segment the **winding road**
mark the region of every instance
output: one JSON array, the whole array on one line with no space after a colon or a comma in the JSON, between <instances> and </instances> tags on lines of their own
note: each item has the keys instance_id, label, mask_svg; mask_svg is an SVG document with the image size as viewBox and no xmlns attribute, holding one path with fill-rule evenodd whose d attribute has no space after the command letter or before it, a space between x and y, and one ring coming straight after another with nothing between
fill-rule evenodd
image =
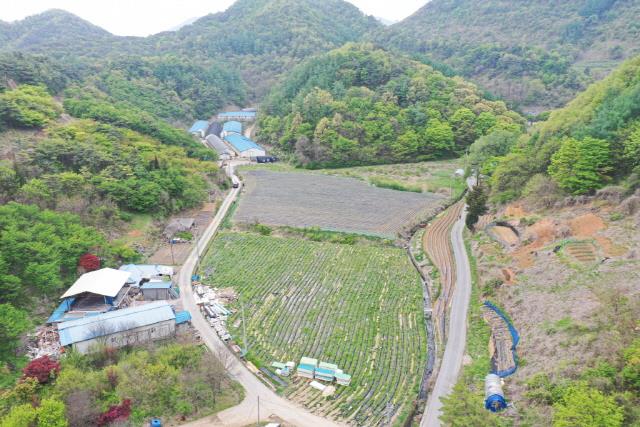
<instances>
[{"instance_id":1,"label":"winding road","mask_svg":"<svg viewBox=\"0 0 640 427\"><path fill-rule=\"evenodd\" d=\"M467 315L471 293L471 271L463 237L463 232L465 227L466 205L459 218L452 227L451 240L456 266L456 281L449 318L449 332L442 361L434 387L429 396L424 414L420 423L420 427L436 427L441 425L440 418L442 406L441 398L450 394L457 380L461 369L466 345L467 325ZM472 188L475 184L475 179L471 176L467 181L467 187Z\"/></svg>"},{"instance_id":2,"label":"winding road","mask_svg":"<svg viewBox=\"0 0 640 427\"><path fill-rule=\"evenodd\" d=\"M178 277L178 282L183 307L192 314L192 324L198 331L203 341L212 352L220 358L227 367L229 375L243 386L245 393L245 398L240 404L208 417L186 424L191 427L202 426L220 426L239 427L256 423L259 419L264 421L271 417L275 417L289 424L297 426L331 427L341 425L314 415L307 410L279 396L264 384L253 374L246 367L230 350L205 320L196 304L190 279L196 270L200 257L205 253L207 246L216 233L230 207L240 192L241 187L231 190L223 202L210 225L205 230L181 268ZM234 176L234 164L229 164L227 171L228 176Z\"/></svg>"}]
</instances>

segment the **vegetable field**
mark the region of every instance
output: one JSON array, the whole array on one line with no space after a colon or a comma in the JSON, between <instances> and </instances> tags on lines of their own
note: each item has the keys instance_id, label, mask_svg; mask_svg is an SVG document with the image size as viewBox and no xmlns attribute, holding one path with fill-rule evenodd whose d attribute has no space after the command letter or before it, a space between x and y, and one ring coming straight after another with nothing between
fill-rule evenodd
<instances>
[{"instance_id":1,"label":"vegetable field","mask_svg":"<svg viewBox=\"0 0 640 427\"><path fill-rule=\"evenodd\" d=\"M350 386L336 386L336 394L327 398L308 386L308 380L292 376L284 393L291 399L303 404L319 414L359 425L378 425L386 423L395 413L406 410L416 397L426 358L425 327L422 314L422 293L419 278L403 250L390 247L348 245L264 236L247 233L222 232L214 241L201 266L207 283L217 287L234 287L244 303L250 358L267 366L273 361L298 361L302 355L337 364L353 378ZM228 322L235 338L242 338L240 310Z\"/></svg>"},{"instance_id":2,"label":"vegetable field","mask_svg":"<svg viewBox=\"0 0 640 427\"><path fill-rule=\"evenodd\" d=\"M280 226L305 227L317 226L323 229L368 234L393 238L405 228L434 213L446 201L444 196L431 193L418 193L378 188L356 179L300 172L276 172L265 170L250 170L245 172L245 193L241 199L234 220L241 223L258 223Z\"/></svg>"}]
</instances>

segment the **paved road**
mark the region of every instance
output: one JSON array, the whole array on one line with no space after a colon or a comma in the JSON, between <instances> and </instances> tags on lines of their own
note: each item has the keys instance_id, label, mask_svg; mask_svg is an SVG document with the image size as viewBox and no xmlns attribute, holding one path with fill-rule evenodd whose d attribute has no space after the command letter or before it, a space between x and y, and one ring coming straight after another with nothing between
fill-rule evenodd
<instances>
[{"instance_id":1,"label":"paved road","mask_svg":"<svg viewBox=\"0 0 640 427\"><path fill-rule=\"evenodd\" d=\"M436 381L428 400L426 409L420 424L421 427L436 427L441 425L439 418L442 405L440 398L449 395L457 381L462 364L466 344L467 322L467 314L471 292L471 275L469 262L464 244L463 235L466 213L464 210L461 217L452 227L451 238L456 266L456 281L449 319L449 333L442 361Z\"/></svg>"},{"instance_id":2,"label":"paved road","mask_svg":"<svg viewBox=\"0 0 640 427\"><path fill-rule=\"evenodd\" d=\"M245 388L245 399L238 405L223 411L213 416L207 417L185 425L188 426L244 426L255 423L258 419L258 397L260 402L259 407L261 420L266 420L269 416L274 415L289 424L297 426L303 426L332 427L338 424L312 414L305 409L277 395L253 375L232 353L205 320L195 303L191 282L191 277L196 267L199 257L215 234L229 208L241 189L232 189L224 201L211 223L204 232L199 241L180 269L178 280L181 298L184 308L192 313L192 324L198 330L203 341L228 367L229 374ZM230 165L227 174L233 175L233 165Z\"/></svg>"}]
</instances>

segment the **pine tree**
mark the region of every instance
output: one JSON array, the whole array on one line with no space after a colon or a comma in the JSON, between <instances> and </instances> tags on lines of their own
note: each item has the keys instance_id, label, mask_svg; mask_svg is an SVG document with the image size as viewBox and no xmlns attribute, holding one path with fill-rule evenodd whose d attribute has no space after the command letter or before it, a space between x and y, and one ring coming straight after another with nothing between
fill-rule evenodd
<instances>
[{"instance_id":1,"label":"pine tree","mask_svg":"<svg viewBox=\"0 0 640 427\"><path fill-rule=\"evenodd\" d=\"M486 205L488 197L482 186L476 185L467 196L466 202L468 206L467 211L466 224L469 229L473 229L475 225L478 221L480 216L487 212L487 207Z\"/></svg>"}]
</instances>

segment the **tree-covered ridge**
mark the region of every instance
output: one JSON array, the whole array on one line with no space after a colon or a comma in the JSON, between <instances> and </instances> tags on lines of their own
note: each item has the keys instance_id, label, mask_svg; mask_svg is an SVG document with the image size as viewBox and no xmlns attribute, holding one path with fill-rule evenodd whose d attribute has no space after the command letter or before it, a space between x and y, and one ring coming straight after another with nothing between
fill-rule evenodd
<instances>
[{"instance_id":1,"label":"tree-covered ridge","mask_svg":"<svg viewBox=\"0 0 640 427\"><path fill-rule=\"evenodd\" d=\"M507 109L503 103L484 99L475 86L459 78L449 78L428 66L365 44L348 44L327 54L310 60L293 70L282 83L273 90L265 101L259 121L259 138L261 142L272 145L285 152L294 154L300 164L313 167L396 162L434 159L459 155L478 137L496 129L521 130L522 118Z\"/></svg>"},{"instance_id":2,"label":"tree-covered ridge","mask_svg":"<svg viewBox=\"0 0 640 427\"><path fill-rule=\"evenodd\" d=\"M260 96L267 92L275 81L303 59L338 47L347 42L360 40L364 34L382 26L374 17L367 17L354 6L342 0L315 1L311 0L238 0L225 11L204 17L174 33L164 33L148 38L149 48L156 51L167 50L185 55L196 55L221 57L231 61L241 72L254 94Z\"/></svg>"},{"instance_id":3,"label":"tree-covered ridge","mask_svg":"<svg viewBox=\"0 0 640 427\"><path fill-rule=\"evenodd\" d=\"M177 122L189 122L193 117L206 118L212 116L227 104L232 103L243 105L245 100L245 86L237 72L220 62L208 64L184 58L170 57L118 57L105 63L95 75L88 78L88 82L117 101L124 102L167 120Z\"/></svg>"},{"instance_id":4,"label":"tree-covered ridge","mask_svg":"<svg viewBox=\"0 0 640 427\"><path fill-rule=\"evenodd\" d=\"M110 44L118 38L107 31L88 22L68 12L57 9L52 9L10 24L0 25L0 40L5 39L5 44L1 50L10 51L25 51L37 53L51 53L57 51L70 53L75 52L82 55L83 51L97 55L105 54L110 49Z\"/></svg>"},{"instance_id":5,"label":"tree-covered ridge","mask_svg":"<svg viewBox=\"0 0 640 427\"><path fill-rule=\"evenodd\" d=\"M491 181L495 198L506 200L520 196L522 192L533 193L549 186L547 174L560 189L572 194L582 194L589 193L611 183L621 182L631 190L640 185L640 56L626 62L605 79L592 85L564 108L552 112L547 120L533 127L529 134L521 137L508 154L496 153L491 165L484 164L486 172L492 173Z\"/></svg>"},{"instance_id":6,"label":"tree-covered ridge","mask_svg":"<svg viewBox=\"0 0 640 427\"><path fill-rule=\"evenodd\" d=\"M479 2L471 0L433 0L413 15L403 21L377 33L373 38L380 43L446 63L458 72L497 94L524 107L560 107L590 82L601 77L622 60L639 52L640 30L636 18L640 13L640 3L632 1L616 0L528 1L492 0Z\"/></svg>"}]
</instances>

